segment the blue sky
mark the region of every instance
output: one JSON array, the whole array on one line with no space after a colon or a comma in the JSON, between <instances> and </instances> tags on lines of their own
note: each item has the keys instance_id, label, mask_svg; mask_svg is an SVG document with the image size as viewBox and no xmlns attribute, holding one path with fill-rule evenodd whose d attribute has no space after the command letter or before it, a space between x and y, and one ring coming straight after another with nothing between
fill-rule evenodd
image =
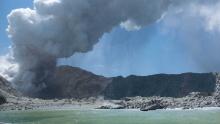
<instances>
[{"instance_id":1,"label":"blue sky","mask_svg":"<svg viewBox=\"0 0 220 124\"><path fill-rule=\"evenodd\" d=\"M160 73L179 73L192 71L195 72L199 72L201 71L191 57L183 47L179 45L179 39L175 37L175 33L169 33L169 35L165 35L161 30L162 22L156 22L150 25L149 25L138 31L133 31L129 32L119 27L115 27L113 31L105 35L100 39L101 41L95 46L94 50L88 53L84 54L79 53L67 59L61 59L59 64L66 64L74 66L78 66L85 69L93 72L97 74L108 76L114 76L121 75L125 76L133 74L140 75L146 75ZM5 30L7 26L7 21L6 17L9 12L13 9L17 8L21 8L32 7L32 0L1 0L0 3L0 49L0 54L4 54L7 53L7 49L10 45L10 41L7 37Z\"/></svg>"},{"instance_id":2,"label":"blue sky","mask_svg":"<svg viewBox=\"0 0 220 124\"><path fill-rule=\"evenodd\" d=\"M7 27L7 16L11 11L13 9L19 8L23 8L32 7L32 0L0 0L0 49L1 47L0 51L0 55L6 53L9 45L10 45L10 41L7 36L7 34L5 30Z\"/></svg>"},{"instance_id":3,"label":"blue sky","mask_svg":"<svg viewBox=\"0 0 220 124\"><path fill-rule=\"evenodd\" d=\"M160 24L154 24L144 27L142 30L138 31L127 32L119 27L115 28L111 33L104 35L100 42L95 46L94 50L88 53L84 54L78 54L68 59L64 59L61 64L66 64L78 66L85 69L89 70L101 75L110 76L115 76L120 75L127 76L131 74L142 75L147 75L161 73L178 73L194 71L200 71L196 67L190 56L186 52L179 44L176 40L172 35L167 36L162 34L160 30Z\"/></svg>"}]
</instances>

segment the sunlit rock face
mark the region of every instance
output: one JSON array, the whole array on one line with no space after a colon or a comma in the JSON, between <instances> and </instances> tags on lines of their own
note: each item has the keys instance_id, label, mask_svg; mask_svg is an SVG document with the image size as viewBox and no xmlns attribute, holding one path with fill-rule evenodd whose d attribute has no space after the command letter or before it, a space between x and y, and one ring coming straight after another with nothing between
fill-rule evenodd
<instances>
[{"instance_id":1,"label":"sunlit rock face","mask_svg":"<svg viewBox=\"0 0 220 124\"><path fill-rule=\"evenodd\" d=\"M16 97L17 96L21 96L21 93L17 91L17 90L12 87L11 83L1 76L0 77L0 105L7 103L7 99L10 98Z\"/></svg>"},{"instance_id":2,"label":"sunlit rock face","mask_svg":"<svg viewBox=\"0 0 220 124\"><path fill-rule=\"evenodd\" d=\"M21 96L21 93L17 91L17 90L13 88L11 83L1 76L0 77L0 96L8 97L13 96Z\"/></svg>"}]
</instances>

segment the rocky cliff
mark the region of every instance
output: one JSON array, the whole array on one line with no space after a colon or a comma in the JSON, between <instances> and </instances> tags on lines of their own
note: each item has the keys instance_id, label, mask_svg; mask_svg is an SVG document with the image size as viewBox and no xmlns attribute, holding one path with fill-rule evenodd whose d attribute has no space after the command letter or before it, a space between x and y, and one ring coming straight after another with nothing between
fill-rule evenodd
<instances>
[{"instance_id":1,"label":"rocky cliff","mask_svg":"<svg viewBox=\"0 0 220 124\"><path fill-rule=\"evenodd\" d=\"M212 95L215 91L216 86L217 78L216 74L210 73L204 73L200 74L196 73L185 73L183 74L162 74L147 76L130 76L125 78L121 77L115 77L105 90L104 92L104 96L109 99L120 99L124 97L131 97L138 96L147 97L152 96L171 97L183 97L187 95L192 92L200 92L205 93L208 95Z\"/></svg>"},{"instance_id":2,"label":"rocky cliff","mask_svg":"<svg viewBox=\"0 0 220 124\"><path fill-rule=\"evenodd\" d=\"M22 95L20 93L13 88L10 82L5 79L1 76L0 77L0 95L2 96L9 97Z\"/></svg>"},{"instance_id":3,"label":"rocky cliff","mask_svg":"<svg viewBox=\"0 0 220 124\"><path fill-rule=\"evenodd\" d=\"M0 105L6 103L7 102L7 98L15 97L16 96L20 96L21 94L12 87L10 82L9 82L1 76L0 77Z\"/></svg>"},{"instance_id":4,"label":"rocky cliff","mask_svg":"<svg viewBox=\"0 0 220 124\"><path fill-rule=\"evenodd\" d=\"M136 76L134 75L126 77L119 77L107 78L102 76L96 75L90 72L83 70L79 68L67 66L60 66L55 70L54 77L48 83L46 88L41 91L39 97L44 98L76 98L80 99L83 98L103 96L107 99L120 99L126 97L132 97L139 96L146 97L150 96L173 97L183 97L187 95L192 92L201 92L207 95L215 95L219 96L220 92L220 75L213 73L195 73L173 74L160 74L148 76ZM0 95L5 96L15 95L20 94L11 87L10 83L1 77L0 78Z\"/></svg>"},{"instance_id":5,"label":"rocky cliff","mask_svg":"<svg viewBox=\"0 0 220 124\"><path fill-rule=\"evenodd\" d=\"M173 74L161 74L146 76L136 76L134 75L126 77L125 78L120 76L118 77L108 78L101 76L96 75L90 72L83 70L79 68L67 66L61 66L56 69L55 73L54 78L48 86L42 93L43 97L50 98L81 98L96 97L101 95L108 99L120 99L126 97L142 96L143 97L155 96L168 97L183 97L187 95L192 92L200 92L208 94L206 95L211 95L215 92L217 84L219 78L218 74L210 73L195 73Z\"/></svg>"}]
</instances>

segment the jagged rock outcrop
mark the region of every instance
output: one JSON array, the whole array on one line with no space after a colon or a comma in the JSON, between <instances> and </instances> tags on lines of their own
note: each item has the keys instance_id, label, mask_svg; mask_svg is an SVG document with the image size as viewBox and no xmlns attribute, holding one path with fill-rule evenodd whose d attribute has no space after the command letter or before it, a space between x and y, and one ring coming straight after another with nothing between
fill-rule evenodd
<instances>
[{"instance_id":1,"label":"jagged rock outcrop","mask_svg":"<svg viewBox=\"0 0 220 124\"><path fill-rule=\"evenodd\" d=\"M11 83L5 79L1 76L0 77L0 95L6 97L20 96L22 94L20 93L12 87Z\"/></svg>"},{"instance_id":2,"label":"jagged rock outcrop","mask_svg":"<svg viewBox=\"0 0 220 124\"><path fill-rule=\"evenodd\" d=\"M215 92L216 84L216 75L212 73L186 73L182 74L162 74L147 76L130 76L125 78L121 77L115 77L105 90L104 95L106 98L111 99L120 99L124 97L133 97L138 96L147 97L151 96L172 97L183 97L187 95L192 92L203 92L207 94L211 95Z\"/></svg>"},{"instance_id":3,"label":"jagged rock outcrop","mask_svg":"<svg viewBox=\"0 0 220 124\"><path fill-rule=\"evenodd\" d=\"M10 82L5 79L1 76L0 77L0 105L7 103L7 99L10 99L8 98L12 99L16 97L17 96L21 96L20 92L19 92L13 88Z\"/></svg>"},{"instance_id":4,"label":"jagged rock outcrop","mask_svg":"<svg viewBox=\"0 0 220 124\"><path fill-rule=\"evenodd\" d=\"M108 78L101 76L99 76L87 71L81 69L76 67L66 66L59 66L55 71L54 78L47 85L48 87L41 92L42 96L40 97L49 98L81 98L96 97L100 95L109 83L111 83L112 78Z\"/></svg>"},{"instance_id":5,"label":"jagged rock outcrop","mask_svg":"<svg viewBox=\"0 0 220 124\"><path fill-rule=\"evenodd\" d=\"M216 85L215 92L215 96L220 97L220 74L218 73L214 74L216 75Z\"/></svg>"}]
</instances>

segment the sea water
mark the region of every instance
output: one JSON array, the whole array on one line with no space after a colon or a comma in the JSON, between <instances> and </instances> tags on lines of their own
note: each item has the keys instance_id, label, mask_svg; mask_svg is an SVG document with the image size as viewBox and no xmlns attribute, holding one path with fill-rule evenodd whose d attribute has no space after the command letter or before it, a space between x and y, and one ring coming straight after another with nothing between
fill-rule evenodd
<instances>
[{"instance_id":1,"label":"sea water","mask_svg":"<svg viewBox=\"0 0 220 124\"><path fill-rule=\"evenodd\" d=\"M220 109L206 109L184 110L159 110L146 112L142 112L138 110L93 110L95 109L87 110L82 110L84 109L76 110L46 110L20 111L16 111L0 112L0 122L8 123L23 124L220 124Z\"/></svg>"}]
</instances>

